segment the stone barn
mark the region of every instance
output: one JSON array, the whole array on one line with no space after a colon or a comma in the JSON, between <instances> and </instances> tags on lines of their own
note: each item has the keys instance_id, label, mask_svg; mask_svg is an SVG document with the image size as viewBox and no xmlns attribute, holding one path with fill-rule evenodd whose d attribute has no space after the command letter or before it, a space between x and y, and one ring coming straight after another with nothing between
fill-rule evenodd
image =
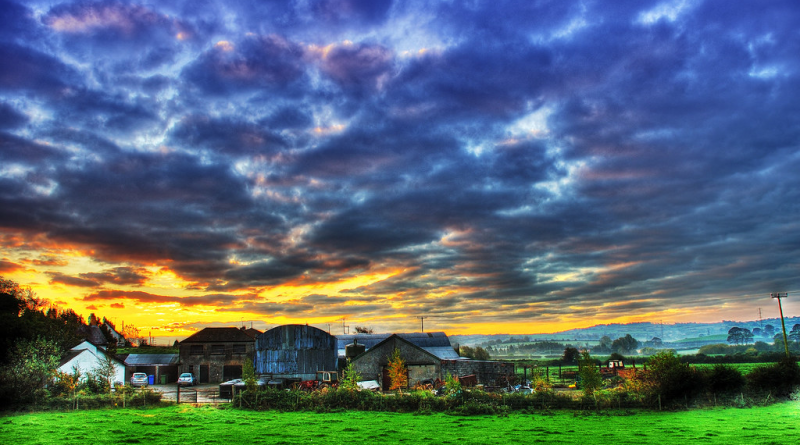
<instances>
[{"instance_id":1,"label":"stone barn","mask_svg":"<svg viewBox=\"0 0 800 445\"><path fill-rule=\"evenodd\" d=\"M232 379L241 378L244 362L253 360L253 355L255 339L243 329L232 327L207 327L180 342L180 372L190 372L198 378L199 383L214 383L226 381Z\"/></svg>"},{"instance_id":2,"label":"stone barn","mask_svg":"<svg viewBox=\"0 0 800 445\"><path fill-rule=\"evenodd\" d=\"M255 366L257 374L269 376L274 379L289 379L310 380L315 378L317 371L336 371L338 359L336 338L323 330L307 325L282 325L267 331L257 337Z\"/></svg>"},{"instance_id":3,"label":"stone barn","mask_svg":"<svg viewBox=\"0 0 800 445\"><path fill-rule=\"evenodd\" d=\"M388 390L390 386L387 365L395 349L399 350L401 356L405 362L408 370L408 384L410 388L419 383L431 381L442 378L442 358L418 346L398 335L394 334L388 337L365 352L359 355L351 361L363 380L378 380L382 390Z\"/></svg>"}]
</instances>

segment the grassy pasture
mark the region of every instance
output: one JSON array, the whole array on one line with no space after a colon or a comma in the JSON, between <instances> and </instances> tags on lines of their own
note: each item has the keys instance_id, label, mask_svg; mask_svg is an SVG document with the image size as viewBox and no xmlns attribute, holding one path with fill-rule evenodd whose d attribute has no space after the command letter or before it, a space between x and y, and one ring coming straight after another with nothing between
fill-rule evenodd
<instances>
[{"instance_id":1,"label":"grassy pasture","mask_svg":"<svg viewBox=\"0 0 800 445\"><path fill-rule=\"evenodd\" d=\"M726 363L723 365L729 366L738 370L743 374L746 375L754 369L758 367L771 365L774 363ZM699 369L709 369L713 368L716 364L692 364L689 366Z\"/></svg>"},{"instance_id":2,"label":"grassy pasture","mask_svg":"<svg viewBox=\"0 0 800 445\"><path fill-rule=\"evenodd\" d=\"M763 407L740 409L716 409L670 412L577 412L565 411L510 415L506 417L490 416L465 417L442 414L424 415L368 412L308 413L255 412L208 406L172 406L148 409L127 409L37 413L0 417L0 443L19 444L227 444L246 443L269 444L373 444L382 443L437 444L484 444L537 443L558 444L587 443L640 444L644 443L763 444L781 444L800 443L800 402L794 401Z\"/></svg>"}]
</instances>

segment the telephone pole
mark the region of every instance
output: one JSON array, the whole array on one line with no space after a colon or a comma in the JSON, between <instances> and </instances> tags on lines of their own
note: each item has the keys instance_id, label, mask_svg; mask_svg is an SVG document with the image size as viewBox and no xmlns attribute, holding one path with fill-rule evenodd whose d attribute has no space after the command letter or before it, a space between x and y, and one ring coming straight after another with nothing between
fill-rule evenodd
<instances>
[{"instance_id":1,"label":"telephone pole","mask_svg":"<svg viewBox=\"0 0 800 445\"><path fill-rule=\"evenodd\" d=\"M785 292L783 293L778 292L776 293L770 293L771 298L777 299L779 304L779 309L781 318L783 337L785 351L787 358L790 357L788 346L788 342L785 325L781 302L781 298L786 298L789 294Z\"/></svg>"},{"instance_id":2,"label":"telephone pole","mask_svg":"<svg viewBox=\"0 0 800 445\"><path fill-rule=\"evenodd\" d=\"M421 323L421 332L425 333L424 332L424 319L429 317L427 316L417 316L416 318L420 319Z\"/></svg>"}]
</instances>

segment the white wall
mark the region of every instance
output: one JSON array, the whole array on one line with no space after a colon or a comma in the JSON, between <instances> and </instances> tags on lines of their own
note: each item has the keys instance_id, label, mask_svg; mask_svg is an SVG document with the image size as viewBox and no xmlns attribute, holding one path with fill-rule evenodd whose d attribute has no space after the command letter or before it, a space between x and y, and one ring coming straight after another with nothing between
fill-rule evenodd
<instances>
[{"instance_id":1,"label":"white wall","mask_svg":"<svg viewBox=\"0 0 800 445\"><path fill-rule=\"evenodd\" d=\"M85 349L80 354L60 367L59 371L70 374L72 374L75 367L80 371L82 380L85 380L87 372L96 372L102 365L105 359L103 352L98 352L97 355L89 349ZM124 364L114 361L115 372L114 381L117 382L125 383L125 368Z\"/></svg>"}]
</instances>

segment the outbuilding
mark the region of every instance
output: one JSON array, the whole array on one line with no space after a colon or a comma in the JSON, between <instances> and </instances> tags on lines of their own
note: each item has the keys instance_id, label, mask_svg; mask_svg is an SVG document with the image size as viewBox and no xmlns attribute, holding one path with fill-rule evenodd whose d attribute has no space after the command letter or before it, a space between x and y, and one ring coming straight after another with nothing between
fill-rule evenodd
<instances>
[{"instance_id":1,"label":"outbuilding","mask_svg":"<svg viewBox=\"0 0 800 445\"><path fill-rule=\"evenodd\" d=\"M196 376L200 383L214 383L241 378L244 363L248 360L253 361L255 339L242 328L230 327L207 327L180 342L180 372L189 372Z\"/></svg>"},{"instance_id":2,"label":"outbuilding","mask_svg":"<svg viewBox=\"0 0 800 445\"><path fill-rule=\"evenodd\" d=\"M256 340L255 363L256 372L261 375L266 375L273 379L312 380L315 376L317 371L337 371L337 339L325 331L312 326L304 325L282 325L269 330L258 336Z\"/></svg>"}]
</instances>

